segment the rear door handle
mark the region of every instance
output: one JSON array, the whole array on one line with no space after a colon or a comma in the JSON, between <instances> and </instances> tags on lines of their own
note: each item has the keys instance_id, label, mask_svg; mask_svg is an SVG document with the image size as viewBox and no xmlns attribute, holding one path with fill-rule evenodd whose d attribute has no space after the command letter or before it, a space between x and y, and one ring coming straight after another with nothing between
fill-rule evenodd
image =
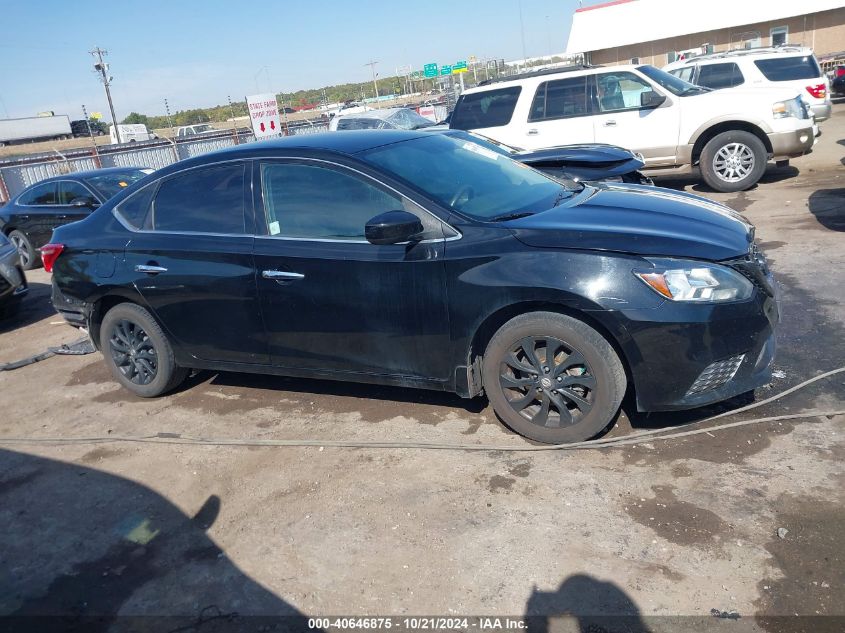
<instances>
[{"instance_id":1,"label":"rear door handle","mask_svg":"<svg viewBox=\"0 0 845 633\"><path fill-rule=\"evenodd\" d=\"M261 273L263 278L277 281L294 280L300 280L305 278L305 275L300 273L272 270L266 270Z\"/></svg>"},{"instance_id":2,"label":"rear door handle","mask_svg":"<svg viewBox=\"0 0 845 633\"><path fill-rule=\"evenodd\" d=\"M529 129L528 131L528 135L538 135L539 133L540 132L536 129Z\"/></svg>"},{"instance_id":3,"label":"rear door handle","mask_svg":"<svg viewBox=\"0 0 845 633\"><path fill-rule=\"evenodd\" d=\"M608 120L603 123L604 127L615 127L617 124L615 120Z\"/></svg>"},{"instance_id":4,"label":"rear door handle","mask_svg":"<svg viewBox=\"0 0 845 633\"><path fill-rule=\"evenodd\" d=\"M149 264L147 265L135 265L135 271L140 273L151 274L157 274L167 272L168 269L164 267L156 265Z\"/></svg>"}]
</instances>

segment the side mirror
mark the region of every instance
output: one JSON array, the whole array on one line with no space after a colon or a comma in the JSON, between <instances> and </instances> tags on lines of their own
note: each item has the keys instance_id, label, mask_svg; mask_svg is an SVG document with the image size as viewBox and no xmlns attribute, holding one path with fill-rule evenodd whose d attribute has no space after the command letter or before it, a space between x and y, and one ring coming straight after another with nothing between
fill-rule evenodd
<instances>
[{"instance_id":1,"label":"side mirror","mask_svg":"<svg viewBox=\"0 0 845 633\"><path fill-rule=\"evenodd\" d=\"M396 244L415 240L425 231L418 217L405 211L396 210L381 214L368 221L365 226L365 237L370 244L381 245Z\"/></svg>"},{"instance_id":2,"label":"side mirror","mask_svg":"<svg viewBox=\"0 0 845 633\"><path fill-rule=\"evenodd\" d=\"M652 108L658 107L666 101L666 97L654 91L645 91L640 94L641 107Z\"/></svg>"},{"instance_id":3,"label":"side mirror","mask_svg":"<svg viewBox=\"0 0 845 633\"><path fill-rule=\"evenodd\" d=\"M101 205L92 198L86 196L82 196L73 199L70 203L70 207L81 208L89 208L94 209Z\"/></svg>"}]
</instances>

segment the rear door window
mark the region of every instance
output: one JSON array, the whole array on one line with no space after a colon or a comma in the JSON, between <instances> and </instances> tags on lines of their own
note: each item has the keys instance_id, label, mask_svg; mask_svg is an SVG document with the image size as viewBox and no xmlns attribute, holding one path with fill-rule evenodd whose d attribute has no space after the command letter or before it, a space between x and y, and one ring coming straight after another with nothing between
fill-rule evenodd
<instances>
[{"instance_id":1,"label":"rear door window","mask_svg":"<svg viewBox=\"0 0 845 633\"><path fill-rule=\"evenodd\" d=\"M18 204L23 205L53 205L57 204L57 182L51 182L33 187L30 191L22 195L18 200Z\"/></svg>"},{"instance_id":2,"label":"rear door window","mask_svg":"<svg viewBox=\"0 0 845 633\"><path fill-rule=\"evenodd\" d=\"M589 99L587 77L583 76L541 83L538 88L533 101L528 121L536 121L583 116L591 114L591 107Z\"/></svg>"},{"instance_id":3,"label":"rear door window","mask_svg":"<svg viewBox=\"0 0 845 633\"><path fill-rule=\"evenodd\" d=\"M704 65L700 66L699 76L696 82L698 85L715 89L719 89L737 86L744 83L744 78L741 71L736 63L723 63Z\"/></svg>"},{"instance_id":4,"label":"rear door window","mask_svg":"<svg viewBox=\"0 0 845 633\"><path fill-rule=\"evenodd\" d=\"M819 78L822 72L814 56L810 55L805 56L783 57L757 60L753 62L770 82L789 81Z\"/></svg>"},{"instance_id":5,"label":"rear door window","mask_svg":"<svg viewBox=\"0 0 845 633\"><path fill-rule=\"evenodd\" d=\"M237 163L185 171L162 181L153 201L151 217L151 229L161 231L236 234L244 233L245 166Z\"/></svg>"},{"instance_id":6,"label":"rear door window","mask_svg":"<svg viewBox=\"0 0 845 633\"><path fill-rule=\"evenodd\" d=\"M94 197L90 191L85 186L80 183L71 181L61 181L60 184L59 191L58 204L63 205L70 205L73 200L79 198L86 198L93 199Z\"/></svg>"},{"instance_id":7,"label":"rear door window","mask_svg":"<svg viewBox=\"0 0 845 633\"><path fill-rule=\"evenodd\" d=\"M458 102L450 120L450 128L467 130L508 125L512 118L521 90L519 86L511 87L477 93L463 95Z\"/></svg>"}]
</instances>

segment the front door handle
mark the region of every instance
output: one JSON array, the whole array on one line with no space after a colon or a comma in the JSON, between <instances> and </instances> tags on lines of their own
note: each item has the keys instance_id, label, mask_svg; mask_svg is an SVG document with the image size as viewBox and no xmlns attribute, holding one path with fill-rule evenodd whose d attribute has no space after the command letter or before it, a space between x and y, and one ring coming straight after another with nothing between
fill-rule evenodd
<instances>
[{"instance_id":1,"label":"front door handle","mask_svg":"<svg viewBox=\"0 0 845 633\"><path fill-rule=\"evenodd\" d=\"M168 269L157 265L148 264L146 265L136 265L135 270L136 272L155 275L156 274L167 272Z\"/></svg>"},{"instance_id":2,"label":"front door handle","mask_svg":"<svg viewBox=\"0 0 845 633\"><path fill-rule=\"evenodd\" d=\"M604 127L615 127L617 124L615 120L608 120L603 123Z\"/></svg>"},{"instance_id":3,"label":"front door handle","mask_svg":"<svg viewBox=\"0 0 845 633\"><path fill-rule=\"evenodd\" d=\"M536 129L529 129L528 131L528 135L538 135L539 133L540 132Z\"/></svg>"},{"instance_id":4,"label":"front door handle","mask_svg":"<svg viewBox=\"0 0 845 633\"><path fill-rule=\"evenodd\" d=\"M261 273L263 278L277 281L294 280L300 280L305 278L305 275L300 273L272 270L266 270Z\"/></svg>"}]
</instances>

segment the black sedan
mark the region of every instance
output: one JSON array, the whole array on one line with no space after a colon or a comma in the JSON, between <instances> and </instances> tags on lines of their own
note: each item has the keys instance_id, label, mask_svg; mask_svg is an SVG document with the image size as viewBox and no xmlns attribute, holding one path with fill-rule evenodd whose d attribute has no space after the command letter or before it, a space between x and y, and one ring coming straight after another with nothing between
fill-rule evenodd
<instances>
[{"instance_id":1,"label":"black sedan","mask_svg":"<svg viewBox=\"0 0 845 633\"><path fill-rule=\"evenodd\" d=\"M58 227L87 217L92 211L124 188L139 180L153 170L143 168L106 168L93 171L76 172L66 175L49 178L32 185L13 198L4 206L0 208L0 231L10 239L20 254L21 262L25 271L35 267L39 261L38 249L49 240L53 230Z\"/></svg>"},{"instance_id":2,"label":"black sedan","mask_svg":"<svg viewBox=\"0 0 845 633\"><path fill-rule=\"evenodd\" d=\"M537 441L558 443L585 439L600 433L613 419L628 388L641 411L692 408L752 390L769 381L778 311L773 279L753 240L754 228L732 209L696 196L647 186L612 184L570 186L469 140L426 132L364 131L295 137L246 145L176 163L127 189L83 221L59 228L42 251L46 269L53 271L53 303L70 324L87 328L116 380L135 394L152 398L176 387L193 367L397 385L451 391L470 398L485 392L500 418L515 431Z\"/></svg>"}]
</instances>

